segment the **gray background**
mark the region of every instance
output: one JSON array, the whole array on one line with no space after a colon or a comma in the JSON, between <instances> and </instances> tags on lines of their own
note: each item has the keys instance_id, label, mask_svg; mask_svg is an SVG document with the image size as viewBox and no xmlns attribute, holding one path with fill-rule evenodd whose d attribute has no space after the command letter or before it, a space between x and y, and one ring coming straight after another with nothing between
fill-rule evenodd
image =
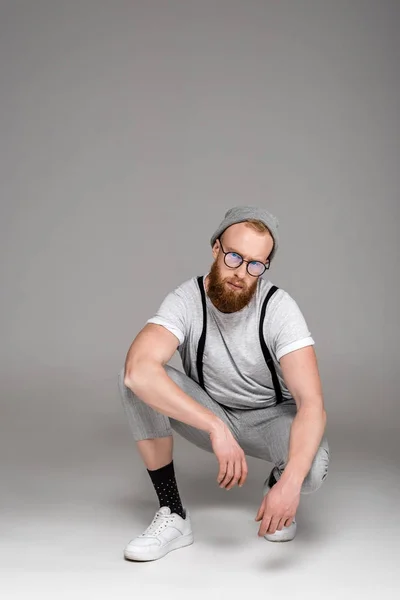
<instances>
[{"instance_id":1,"label":"gray background","mask_svg":"<svg viewBox=\"0 0 400 600\"><path fill-rule=\"evenodd\" d=\"M156 506L154 493L138 460L117 393L116 378L132 340L169 291L184 280L207 271L212 260L209 238L229 207L239 204L262 204L280 219L281 248L267 276L297 300L314 335L324 389L332 456L331 475L321 492L304 500L303 537L309 546L296 551L260 543L250 525L259 504L259 489L268 467L253 460L247 490L234 491L230 503L215 486L216 460L177 439L176 466L183 490L198 516L198 530L211 532L196 545L151 566L154 574L162 572L172 595L193 585L204 594L204 572L224 573L222 563L226 558L233 569L259 566L255 587L284 573L303 577L309 598L319 590L318 579L307 570L316 564L312 530L325 549L326 562L318 568L322 580L336 575L327 571L331 551L343 561L334 593L344 593L359 584L349 559L356 549L328 546L345 532L365 550L372 522L377 539L390 544L367 556L384 574L385 590L392 589L390 575L394 523L398 523L399 459L398 431L400 422L398 341L399 249L399 3L395 1L142 0L138 1L2 1L0 6L1 356L1 402L0 441L3 509L2 568L6 585L49 590L66 571L71 576L93 576L103 591L117 589L107 573L117 573L121 594L139 567L122 561L122 548L150 519ZM236 539L229 511L246 506L245 529ZM253 562L233 553L254 538ZM232 533L219 545L211 533L220 527ZM240 569L230 575L227 583L241 589ZM14 574L25 572L25 585ZM177 354L171 364L181 366Z\"/></svg>"}]
</instances>

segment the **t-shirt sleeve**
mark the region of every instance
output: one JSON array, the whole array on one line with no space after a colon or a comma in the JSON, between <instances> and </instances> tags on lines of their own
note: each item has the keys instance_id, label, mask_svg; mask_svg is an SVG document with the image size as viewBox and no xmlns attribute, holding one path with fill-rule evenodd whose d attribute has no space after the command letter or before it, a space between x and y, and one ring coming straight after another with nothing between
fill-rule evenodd
<instances>
[{"instance_id":1,"label":"t-shirt sleeve","mask_svg":"<svg viewBox=\"0 0 400 600\"><path fill-rule=\"evenodd\" d=\"M310 332L304 316L295 300L286 292L282 290L278 290L270 300L271 306L271 310L269 313L268 306L266 317L264 323L264 333L266 342L269 348L273 352L278 362L286 354L298 349L315 344Z\"/></svg>"},{"instance_id":2,"label":"t-shirt sleeve","mask_svg":"<svg viewBox=\"0 0 400 600\"><path fill-rule=\"evenodd\" d=\"M179 346L183 343L187 333L187 302L183 291L178 287L167 295L154 316L148 319L146 323L152 323L160 325L164 327L177 337L179 341Z\"/></svg>"}]
</instances>

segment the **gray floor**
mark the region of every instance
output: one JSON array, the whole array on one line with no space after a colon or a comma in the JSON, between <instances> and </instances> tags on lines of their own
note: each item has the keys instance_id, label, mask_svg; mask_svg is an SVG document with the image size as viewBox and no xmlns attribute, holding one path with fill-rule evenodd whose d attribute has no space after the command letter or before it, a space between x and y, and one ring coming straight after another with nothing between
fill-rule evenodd
<instances>
[{"instance_id":1,"label":"gray floor","mask_svg":"<svg viewBox=\"0 0 400 600\"><path fill-rule=\"evenodd\" d=\"M400 488L398 443L389 431L355 431L332 423L328 430L332 456L330 473L323 487L315 494L302 497L297 515L298 536L288 544L272 544L256 536L257 526L254 520L261 498L261 486L271 465L249 458L249 478L245 487L227 492L218 488L215 482L217 471L215 457L190 446L185 440L176 439L175 463L181 493L192 514L195 537L194 546L173 552L155 563L138 564L123 560L123 547L150 522L157 504L149 479L139 461L120 406L114 400L107 402L101 393L97 412L93 411L94 401L88 390L76 389L70 383L61 394L62 386L35 385L35 393L30 395L28 382L17 391L8 387L2 409L0 448L2 467L0 562L0 597L5 598L25 598L34 594L46 597L134 598L137 593L145 593L147 598L212 598L252 592L282 598L361 598L376 592L382 600L400 598L400 584L397 577L400 552Z\"/></svg>"}]
</instances>

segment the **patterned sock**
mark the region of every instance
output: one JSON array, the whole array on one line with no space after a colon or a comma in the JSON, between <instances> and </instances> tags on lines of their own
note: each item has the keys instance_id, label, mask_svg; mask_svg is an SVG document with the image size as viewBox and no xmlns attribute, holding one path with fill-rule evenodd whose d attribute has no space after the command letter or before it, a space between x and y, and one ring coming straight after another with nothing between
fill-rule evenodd
<instances>
[{"instance_id":1,"label":"patterned sock","mask_svg":"<svg viewBox=\"0 0 400 600\"><path fill-rule=\"evenodd\" d=\"M177 486L174 469L173 460L171 463L157 470L148 470L151 479L158 497L160 503L160 507L166 506L171 509L171 513L175 513L184 518L186 517L185 511L182 505Z\"/></svg>"}]
</instances>

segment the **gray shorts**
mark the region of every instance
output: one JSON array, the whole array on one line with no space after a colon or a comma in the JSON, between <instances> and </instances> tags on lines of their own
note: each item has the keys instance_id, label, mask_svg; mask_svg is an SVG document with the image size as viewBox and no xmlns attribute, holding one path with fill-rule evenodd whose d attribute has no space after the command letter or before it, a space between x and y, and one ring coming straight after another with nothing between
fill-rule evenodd
<instances>
[{"instance_id":1,"label":"gray shorts","mask_svg":"<svg viewBox=\"0 0 400 600\"><path fill-rule=\"evenodd\" d=\"M236 409L224 406L214 400L193 380L184 373L167 364L165 368L168 375L181 389L199 403L210 410L222 420L229 428L246 455L265 460L274 464L281 474L286 466L288 458L291 425L298 409L294 399L286 400L275 406L250 409ZM119 372L118 383L120 395L135 441L171 436L174 431L196 446L209 452L213 452L209 436L206 432L193 427L157 412L137 397L124 383L124 369ZM302 493L309 493L318 489L327 475L330 453L325 433L310 470L302 486Z\"/></svg>"}]
</instances>

